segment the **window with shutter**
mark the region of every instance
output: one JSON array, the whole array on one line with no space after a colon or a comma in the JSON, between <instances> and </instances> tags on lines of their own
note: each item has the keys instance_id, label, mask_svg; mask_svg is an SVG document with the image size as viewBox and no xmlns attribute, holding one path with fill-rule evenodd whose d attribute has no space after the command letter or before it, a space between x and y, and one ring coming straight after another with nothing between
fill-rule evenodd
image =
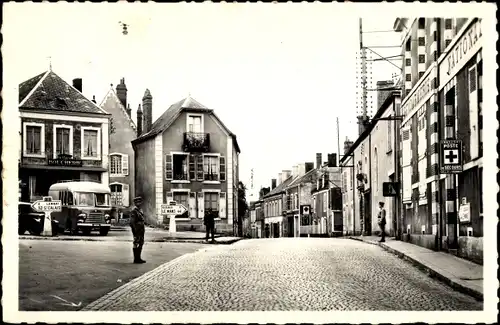
<instances>
[{"instance_id":1,"label":"window with shutter","mask_svg":"<svg viewBox=\"0 0 500 325\"><path fill-rule=\"evenodd\" d=\"M124 175L128 175L129 173L129 156L126 154L122 154L122 174Z\"/></svg>"},{"instance_id":2,"label":"window with shutter","mask_svg":"<svg viewBox=\"0 0 500 325\"><path fill-rule=\"evenodd\" d=\"M226 179L226 167L225 158L226 157L222 156L220 158L220 181L225 181Z\"/></svg>"},{"instance_id":3,"label":"window with shutter","mask_svg":"<svg viewBox=\"0 0 500 325\"><path fill-rule=\"evenodd\" d=\"M196 180L196 159L195 155L190 154L192 155L189 156L189 179L193 181Z\"/></svg>"},{"instance_id":4,"label":"window with shutter","mask_svg":"<svg viewBox=\"0 0 500 325\"><path fill-rule=\"evenodd\" d=\"M172 156L171 154L167 154L166 157L165 170L165 174L166 180L172 180L173 176L172 165Z\"/></svg>"},{"instance_id":5,"label":"window with shutter","mask_svg":"<svg viewBox=\"0 0 500 325\"><path fill-rule=\"evenodd\" d=\"M123 184L122 189L122 202L123 206L129 207L128 206L130 205L129 200L130 193L129 190L129 185L127 184Z\"/></svg>"},{"instance_id":6,"label":"window with shutter","mask_svg":"<svg viewBox=\"0 0 500 325\"><path fill-rule=\"evenodd\" d=\"M224 192L220 192L219 195L219 217L222 218L226 218L226 212L225 208L226 206L226 193Z\"/></svg>"},{"instance_id":7,"label":"window with shutter","mask_svg":"<svg viewBox=\"0 0 500 325\"><path fill-rule=\"evenodd\" d=\"M203 164L203 157L202 155L198 155L197 158L196 171L197 169L197 180L199 181L203 181L204 177Z\"/></svg>"},{"instance_id":8,"label":"window with shutter","mask_svg":"<svg viewBox=\"0 0 500 325\"><path fill-rule=\"evenodd\" d=\"M167 204L172 201L173 201L173 192L167 192L166 195L166 200Z\"/></svg>"}]
</instances>

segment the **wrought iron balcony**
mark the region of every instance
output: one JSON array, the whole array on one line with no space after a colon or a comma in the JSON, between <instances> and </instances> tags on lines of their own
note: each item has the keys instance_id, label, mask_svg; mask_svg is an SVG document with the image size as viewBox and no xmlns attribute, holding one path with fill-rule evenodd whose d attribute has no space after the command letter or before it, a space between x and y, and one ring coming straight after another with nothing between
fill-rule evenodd
<instances>
[{"instance_id":1,"label":"wrought iron balcony","mask_svg":"<svg viewBox=\"0 0 500 325\"><path fill-rule=\"evenodd\" d=\"M210 134L206 133L185 132L184 135L183 145L182 148L184 152L209 152L210 148Z\"/></svg>"}]
</instances>

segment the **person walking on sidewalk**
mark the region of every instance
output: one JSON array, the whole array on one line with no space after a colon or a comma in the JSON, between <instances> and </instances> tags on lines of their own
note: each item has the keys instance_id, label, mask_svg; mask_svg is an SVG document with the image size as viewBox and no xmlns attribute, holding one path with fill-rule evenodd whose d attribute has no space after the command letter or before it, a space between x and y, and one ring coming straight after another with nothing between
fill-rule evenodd
<instances>
[{"instance_id":1,"label":"person walking on sidewalk","mask_svg":"<svg viewBox=\"0 0 500 325\"><path fill-rule=\"evenodd\" d=\"M386 216L386 211L384 207L385 203L381 201L379 203L378 223L378 224L381 230L381 240L378 242L385 242L385 236Z\"/></svg>"},{"instance_id":2,"label":"person walking on sidewalk","mask_svg":"<svg viewBox=\"0 0 500 325\"><path fill-rule=\"evenodd\" d=\"M133 245L134 263L139 264L147 262L141 259L141 254L144 243L145 227L145 223L144 214L140 206L142 205L143 201L142 197L138 196L133 199L134 204L134 208L131 212L130 219L130 225L132 230L133 238Z\"/></svg>"},{"instance_id":3,"label":"person walking on sidewalk","mask_svg":"<svg viewBox=\"0 0 500 325\"><path fill-rule=\"evenodd\" d=\"M210 240L209 239L209 235L211 232L212 242L216 241L215 240L215 217L213 212L211 208L208 208L204 216L204 224L206 228L206 241Z\"/></svg>"}]
</instances>

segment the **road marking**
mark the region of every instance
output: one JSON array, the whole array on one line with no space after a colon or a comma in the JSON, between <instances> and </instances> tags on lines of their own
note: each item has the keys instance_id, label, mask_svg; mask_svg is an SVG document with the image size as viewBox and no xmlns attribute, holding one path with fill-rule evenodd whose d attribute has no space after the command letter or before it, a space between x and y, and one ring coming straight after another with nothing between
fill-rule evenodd
<instances>
[{"instance_id":1,"label":"road marking","mask_svg":"<svg viewBox=\"0 0 500 325\"><path fill-rule=\"evenodd\" d=\"M65 302L66 303L62 303L60 304L74 307L77 307L81 306L82 303L80 302L77 304L76 304L72 302L70 302L64 299L54 295L50 295L53 297L60 300Z\"/></svg>"}]
</instances>

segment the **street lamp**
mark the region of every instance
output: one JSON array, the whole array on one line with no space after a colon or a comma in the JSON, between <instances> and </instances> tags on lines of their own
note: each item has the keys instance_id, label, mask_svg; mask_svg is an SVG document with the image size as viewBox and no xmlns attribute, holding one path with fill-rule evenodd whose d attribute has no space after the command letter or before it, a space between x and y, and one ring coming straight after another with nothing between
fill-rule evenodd
<instances>
[{"instance_id":1,"label":"street lamp","mask_svg":"<svg viewBox=\"0 0 500 325\"><path fill-rule=\"evenodd\" d=\"M394 123L394 135L395 139L394 150L394 180L396 183L400 182L399 160L399 127L398 123ZM396 239L400 240L402 236L401 231L401 224L400 220L402 217L402 212L400 206L400 194L396 195L395 209L400 215L396 217ZM386 117L374 118L370 121L391 121L400 122L404 120L404 116L399 115L399 105L396 105L395 110L395 115ZM399 186L401 192L402 186Z\"/></svg>"}]
</instances>

